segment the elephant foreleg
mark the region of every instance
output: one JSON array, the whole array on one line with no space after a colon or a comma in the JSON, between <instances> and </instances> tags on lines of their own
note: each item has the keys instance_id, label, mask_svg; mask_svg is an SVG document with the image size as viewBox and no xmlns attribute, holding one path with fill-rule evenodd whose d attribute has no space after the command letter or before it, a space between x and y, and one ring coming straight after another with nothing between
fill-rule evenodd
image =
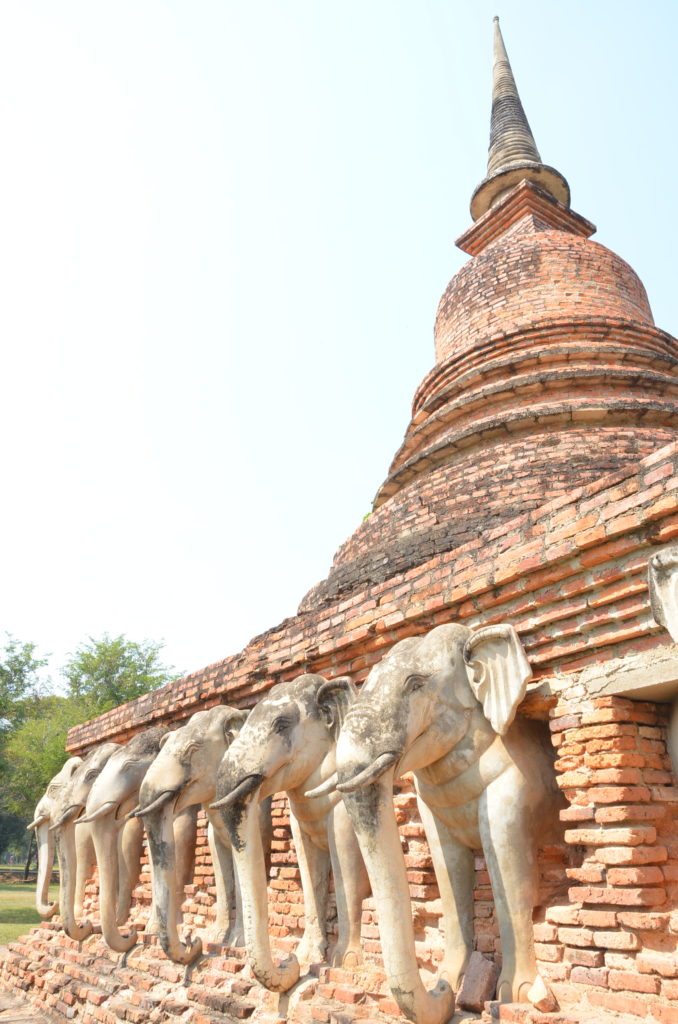
<instances>
[{"instance_id":1,"label":"elephant foreleg","mask_svg":"<svg viewBox=\"0 0 678 1024\"><path fill-rule=\"evenodd\" d=\"M423 800L419 800L418 805L432 859L441 899L445 940L445 954L440 969L440 974L456 992L473 947L473 915L474 869L473 852L460 844L447 826L437 818Z\"/></svg>"},{"instance_id":2,"label":"elephant foreleg","mask_svg":"<svg viewBox=\"0 0 678 1024\"><path fill-rule=\"evenodd\" d=\"M326 934L327 900L330 860L329 851L320 849L304 831L290 809L291 829L297 855L304 901L305 930L297 951L297 960L305 964L324 962L327 945Z\"/></svg>"},{"instance_id":3,"label":"elephant foreleg","mask_svg":"<svg viewBox=\"0 0 678 1024\"><path fill-rule=\"evenodd\" d=\"M232 853L230 845L223 842L217 843L214 833L213 818L219 811L207 811L209 820L207 835L215 876L216 895L215 920L208 930L208 941L235 946L244 946L244 937L241 906Z\"/></svg>"},{"instance_id":4,"label":"elephant foreleg","mask_svg":"<svg viewBox=\"0 0 678 1024\"><path fill-rule=\"evenodd\" d=\"M488 787L480 803L479 822L483 849L491 882L502 946L502 969L497 988L497 998L503 1002L518 1002L527 1000L527 993L537 979L538 973L534 947L532 913L536 893L537 871L534 831L538 824L533 809L520 804L516 799L517 786L514 779L508 773L498 781L502 784Z\"/></svg>"},{"instance_id":5,"label":"elephant foreleg","mask_svg":"<svg viewBox=\"0 0 678 1024\"><path fill-rule=\"evenodd\" d=\"M362 962L361 936L362 912L362 901L370 894L371 888L357 838L343 801L337 804L332 813L332 826L330 830L330 852L336 895L338 923L338 941L333 954L333 963L339 967L354 968Z\"/></svg>"}]
</instances>

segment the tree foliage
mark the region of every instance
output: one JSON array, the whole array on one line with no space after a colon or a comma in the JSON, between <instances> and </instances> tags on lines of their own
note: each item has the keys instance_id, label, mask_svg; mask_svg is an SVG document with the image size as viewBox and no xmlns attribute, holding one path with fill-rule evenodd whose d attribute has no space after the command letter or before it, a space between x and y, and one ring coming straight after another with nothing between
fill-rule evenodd
<instances>
[{"instance_id":1,"label":"tree foliage","mask_svg":"<svg viewBox=\"0 0 678 1024\"><path fill-rule=\"evenodd\" d=\"M0 727L5 731L18 725L29 712L32 702L39 696L41 687L38 673L47 663L46 659L36 657L36 645L32 643L23 643L7 633L4 648L0 652Z\"/></svg>"},{"instance_id":2,"label":"tree foliage","mask_svg":"<svg viewBox=\"0 0 678 1024\"><path fill-rule=\"evenodd\" d=\"M40 681L39 672L47 660L37 657L35 644L21 642L8 635L4 650L0 649L0 812L0 854L8 845L17 848L25 846L23 831L49 781L60 769L67 757L65 746L69 728L161 686L175 678L173 670L162 664L159 656L164 644L148 640L137 642L128 640L124 635L113 637L106 634L100 639L89 638L75 650L62 670L68 689L66 697L45 693L47 686Z\"/></svg>"},{"instance_id":3,"label":"tree foliage","mask_svg":"<svg viewBox=\"0 0 678 1024\"><path fill-rule=\"evenodd\" d=\"M26 830L26 822L24 817L0 812L0 857L2 857L10 847L25 854L28 843L28 836Z\"/></svg>"},{"instance_id":4,"label":"tree foliage","mask_svg":"<svg viewBox=\"0 0 678 1024\"><path fill-rule=\"evenodd\" d=\"M128 640L123 634L114 638L106 634L98 641L91 638L79 647L61 671L67 682L70 696L84 701L88 706L92 717L153 690L171 681L175 676L172 669L162 664L158 656L164 645L150 640L139 642Z\"/></svg>"},{"instance_id":5,"label":"tree foliage","mask_svg":"<svg viewBox=\"0 0 678 1024\"><path fill-rule=\"evenodd\" d=\"M25 719L7 740L4 751L7 768L0 800L3 807L8 811L23 818L31 818L36 805L51 778L57 774L67 757L65 746L68 729L86 719L88 709L85 703L77 699L51 695L43 698L35 705L33 714Z\"/></svg>"}]
</instances>

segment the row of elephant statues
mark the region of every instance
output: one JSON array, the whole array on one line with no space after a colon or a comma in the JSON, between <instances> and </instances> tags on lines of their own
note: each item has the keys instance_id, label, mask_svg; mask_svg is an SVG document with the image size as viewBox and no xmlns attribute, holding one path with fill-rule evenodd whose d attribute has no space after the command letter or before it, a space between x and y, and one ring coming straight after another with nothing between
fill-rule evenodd
<instances>
[{"instance_id":1,"label":"row of elephant statues","mask_svg":"<svg viewBox=\"0 0 678 1024\"><path fill-rule=\"evenodd\" d=\"M329 870L334 874L339 934L331 962L349 967L360 964L362 900L372 892L379 921L385 970L393 995L404 1014L418 1024L438 1024L453 1015L455 996L473 947L474 850L483 849L493 889L503 957L496 998L542 1005L551 997L535 961L531 914L537 891L537 845L557 819L558 799L551 748L539 723L515 717L532 673L513 627L498 625L474 631L457 624L444 624L422 636L401 640L373 667L359 693L347 676L328 680L313 673L273 686L249 713L222 705L199 712L174 731L152 726L123 746L108 742L67 763L39 802L33 823L39 838L38 910L47 917L57 909L46 900L55 840L60 862L60 913L65 930L80 941L92 932L92 923L82 920L83 892L96 856L99 872L101 931L111 948L124 953L137 941L134 929L123 935L139 870L144 826L152 868L152 911L146 930L158 934L165 953L178 963L191 964L203 951L199 937L181 941L179 930L184 885L192 880L197 811L201 805L208 815L208 839L216 877L216 918L207 938L244 947L257 980L272 991L287 991L299 978L300 965L323 961L327 954L326 913ZM414 774L418 804L440 890L445 948L436 988L427 992L417 966L407 873L393 806L393 783L408 771ZM270 797L286 791L304 898L305 931L296 952L277 964L272 954L268 926L267 862L271 836Z\"/></svg>"}]
</instances>

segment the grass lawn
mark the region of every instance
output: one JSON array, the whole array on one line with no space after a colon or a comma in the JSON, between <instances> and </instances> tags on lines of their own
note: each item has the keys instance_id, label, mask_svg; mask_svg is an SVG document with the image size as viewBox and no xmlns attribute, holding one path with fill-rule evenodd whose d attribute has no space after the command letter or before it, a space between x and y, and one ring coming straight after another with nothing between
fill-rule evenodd
<instances>
[{"instance_id":1,"label":"grass lawn","mask_svg":"<svg viewBox=\"0 0 678 1024\"><path fill-rule=\"evenodd\" d=\"M13 883L9 884L0 884L0 945L13 941L21 935L27 934L31 926L39 924L41 920L35 908L35 883L22 884ZM55 900L58 895L58 886L50 886L50 900Z\"/></svg>"}]
</instances>

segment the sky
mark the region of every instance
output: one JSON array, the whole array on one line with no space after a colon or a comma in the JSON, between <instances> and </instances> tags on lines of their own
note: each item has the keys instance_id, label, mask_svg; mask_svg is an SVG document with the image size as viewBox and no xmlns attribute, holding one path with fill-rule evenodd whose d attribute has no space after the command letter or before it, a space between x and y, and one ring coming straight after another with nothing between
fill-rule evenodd
<instances>
[{"instance_id":1,"label":"sky","mask_svg":"<svg viewBox=\"0 0 678 1024\"><path fill-rule=\"evenodd\" d=\"M453 242L470 224L469 199L485 172L490 114L492 16L498 13L521 97L543 159L568 177L574 209L598 225L596 239L624 257L644 280L658 326L678 334L675 244L678 237L675 44L678 4L655 1L572 0L566 5L518 0L176 0L0 0L0 321L2 361L0 415L4 491L0 509L0 627L49 655L52 678L80 643L104 633L165 642L163 659L180 671L190 672L237 652L254 636L293 614L306 591L328 573L335 551L362 521L405 432L415 389L434 363L432 329L437 303L449 279L466 259Z\"/></svg>"}]
</instances>

